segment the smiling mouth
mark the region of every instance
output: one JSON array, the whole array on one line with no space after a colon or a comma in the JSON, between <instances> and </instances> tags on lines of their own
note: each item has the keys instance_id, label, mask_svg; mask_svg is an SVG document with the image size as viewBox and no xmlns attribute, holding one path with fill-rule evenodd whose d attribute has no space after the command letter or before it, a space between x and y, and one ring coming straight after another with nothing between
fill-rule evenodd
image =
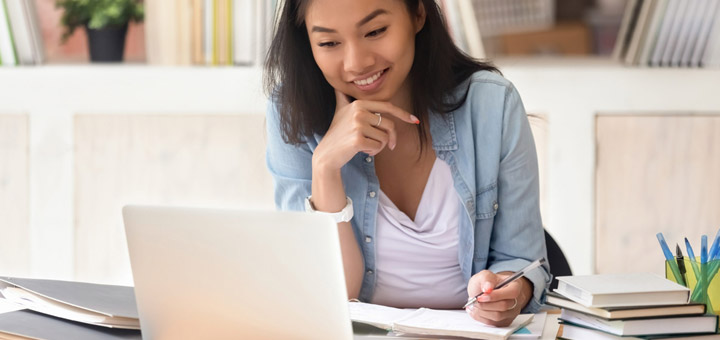
<instances>
[{"instance_id":1,"label":"smiling mouth","mask_svg":"<svg viewBox=\"0 0 720 340\"><path fill-rule=\"evenodd\" d=\"M367 86L372 84L384 74L388 69L383 69L370 77L366 79L361 80L353 81L354 84L361 86Z\"/></svg>"}]
</instances>

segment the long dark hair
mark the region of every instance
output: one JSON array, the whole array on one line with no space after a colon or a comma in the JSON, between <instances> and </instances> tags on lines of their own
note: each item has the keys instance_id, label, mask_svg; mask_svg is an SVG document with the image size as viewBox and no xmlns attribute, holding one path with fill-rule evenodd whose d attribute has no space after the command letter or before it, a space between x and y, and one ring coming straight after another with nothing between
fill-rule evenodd
<instances>
[{"instance_id":1,"label":"long dark hair","mask_svg":"<svg viewBox=\"0 0 720 340\"><path fill-rule=\"evenodd\" d=\"M277 28L268 53L265 66L265 90L275 103L280 115L280 123L284 140L288 143L297 144L303 143L306 137L316 133L322 135L326 133L332 121L336 105L334 90L327 81L314 60L304 20L308 0L286 0L278 17ZM499 72L492 64L471 58L455 46L446 28L440 9L435 0L408 0L404 0L411 17L416 16L421 1L426 11L426 19L423 28L415 36L415 58L409 74L414 115L419 118L421 123L418 127L421 149L427 140L424 125L427 120L429 110L439 113L449 113L463 105L467 97L467 87L462 97L452 97L455 89L474 73L481 70Z\"/></svg>"}]
</instances>

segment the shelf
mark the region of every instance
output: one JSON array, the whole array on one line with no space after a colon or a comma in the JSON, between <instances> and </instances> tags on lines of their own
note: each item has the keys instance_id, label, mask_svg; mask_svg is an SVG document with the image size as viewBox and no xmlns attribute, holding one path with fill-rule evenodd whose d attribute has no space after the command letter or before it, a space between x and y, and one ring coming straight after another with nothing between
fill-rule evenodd
<instances>
[{"instance_id":1,"label":"shelf","mask_svg":"<svg viewBox=\"0 0 720 340\"><path fill-rule=\"evenodd\" d=\"M262 70L258 67L184 67L133 65L121 64L117 65L49 65L29 67L0 68L0 91L3 95L3 113L16 112L44 112L58 110L80 113L150 113L156 114L171 113L203 114L208 113L264 113L266 102L262 87Z\"/></svg>"}]
</instances>

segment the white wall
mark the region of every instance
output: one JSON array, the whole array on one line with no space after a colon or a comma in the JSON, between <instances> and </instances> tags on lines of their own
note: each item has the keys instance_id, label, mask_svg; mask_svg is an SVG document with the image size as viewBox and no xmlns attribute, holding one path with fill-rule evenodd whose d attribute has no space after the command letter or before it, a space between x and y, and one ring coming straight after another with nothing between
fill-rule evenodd
<instances>
[{"instance_id":1,"label":"white wall","mask_svg":"<svg viewBox=\"0 0 720 340\"><path fill-rule=\"evenodd\" d=\"M208 115L208 120L219 115L262 114L265 109L265 99L261 88L262 72L257 68L157 67L123 65L119 66L46 66L22 68L0 68L0 114L19 114L28 116L28 175L29 199L28 224L23 226L31 260L17 259L12 274L73 279L79 277L76 265L92 254L78 248L78 227L88 210L79 210L77 187L86 181L86 171L78 171L77 150L89 147L76 145L78 117L93 115ZM623 67L607 61L583 60L538 61L502 60L498 63L505 76L518 88L528 111L546 116L548 120L548 146L545 224L566 252L575 273L586 274L594 271L594 167L595 163L594 122L596 114L695 112L720 113L720 70L647 69ZM85 277L97 281L126 282L127 276L104 275ZM88 140L102 140L102 134ZM1 166L14 160L0 160Z\"/></svg>"}]
</instances>

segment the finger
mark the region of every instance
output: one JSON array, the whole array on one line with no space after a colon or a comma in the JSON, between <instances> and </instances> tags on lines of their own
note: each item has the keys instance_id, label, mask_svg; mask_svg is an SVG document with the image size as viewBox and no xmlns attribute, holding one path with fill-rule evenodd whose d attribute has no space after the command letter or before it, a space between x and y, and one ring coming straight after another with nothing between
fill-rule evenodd
<instances>
[{"instance_id":1,"label":"finger","mask_svg":"<svg viewBox=\"0 0 720 340\"><path fill-rule=\"evenodd\" d=\"M388 102L374 101L369 101L360 100L353 102L359 105L369 112L377 112L391 115L396 117L408 123L415 124L419 124L419 119L413 115L406 111Z\"/></svg>"},{"instance_id":2,"label":"finger","mask_svg":"<svg viewBox=\"0 0 720 340\"><path fill-rule=\"evenodd\" d=\"M395 124L392 120L388 119L380 119L377 114L373 114L374 117L370 118L370 124L373 128L381 130L388 135L388 139L387 144L392 151L395 148L397 139L395 128ZM379 120L381 122L379 126L376 125Z\"/></svg>"},{"instance_id":3,"label":"finger","mask_svg":"<svg viewBox=\"0 0 720 340\"><path fill-rule=\"evenodd\" d=\"M362 130L362 134L366 137L382 143L378 152L382 149L388 144L389 140L389 135L385 131L369 126L365 126Z\"/></svg>"},{"instance_id":4,"label":"finger","mask_svg":"<svg viewBox=\"0 0 720 340\"><path fill-rule=\"evenodd\" d=\"M362 136L360 142L356 144L356 149L361 151L371 156L373 156L380 152L384 146L383 143L374 139Z\"/></svg>"},{"instance_id":5,"label":"finger","mask_svg":"<svg viewBox=\"0 0 720 340\"><path fill-rule=\"evenodd\" d=\"M499 280L498 275L488 270L484 270L472 276L468 283L468 287L467 288L469 297L473 297L481 293L486 294L490 294L493 288Z\"/></svg>"},{"instance_id":6,"label":"finger","mask_svg":"<svg viewBox=\"0 0 720 340\"><path fill-rule=\"evenodd\" d=\"M478 302L476 307L484 311L506 312L514 309L517 307L517 303L515 299L508 299L500 300L489 302Z\"/></svg>"},{"instance_id":7,"label":"finger","mask_svg":"<svg viewBox=\"0 0 720 340\"><path fill-rule=\"evenodd\" d=\"M490 294L485 294L477 299L480 302L485 302L505 300L512 300L519 297L522 287L520 282L516 280L499 289L493 290Z\"/></svg>"},{"instance_id":8,"label":"finger","mask_svg":"<svg viewBox=\"0 0 720 340\"><path fill-rule=\"evenodd\" d=\"M341 108L350 104L350 103L349 99L347 95L341 92L336 89L335 91L336 99L336 106L337 108Z\"/></svg>"},{"instance_id":9,"label":"finger","mask_svg":"<svg viewBox=\"0 0 720 340\"><path fill-rule=\"evenodd\" d=\"M491 326L502 327L507 326L511 324L515 317L514 313L504 312L485 311L476 307L469 308L465 310L471 318L475 320Z\"/></svg>"}]
</instances>

